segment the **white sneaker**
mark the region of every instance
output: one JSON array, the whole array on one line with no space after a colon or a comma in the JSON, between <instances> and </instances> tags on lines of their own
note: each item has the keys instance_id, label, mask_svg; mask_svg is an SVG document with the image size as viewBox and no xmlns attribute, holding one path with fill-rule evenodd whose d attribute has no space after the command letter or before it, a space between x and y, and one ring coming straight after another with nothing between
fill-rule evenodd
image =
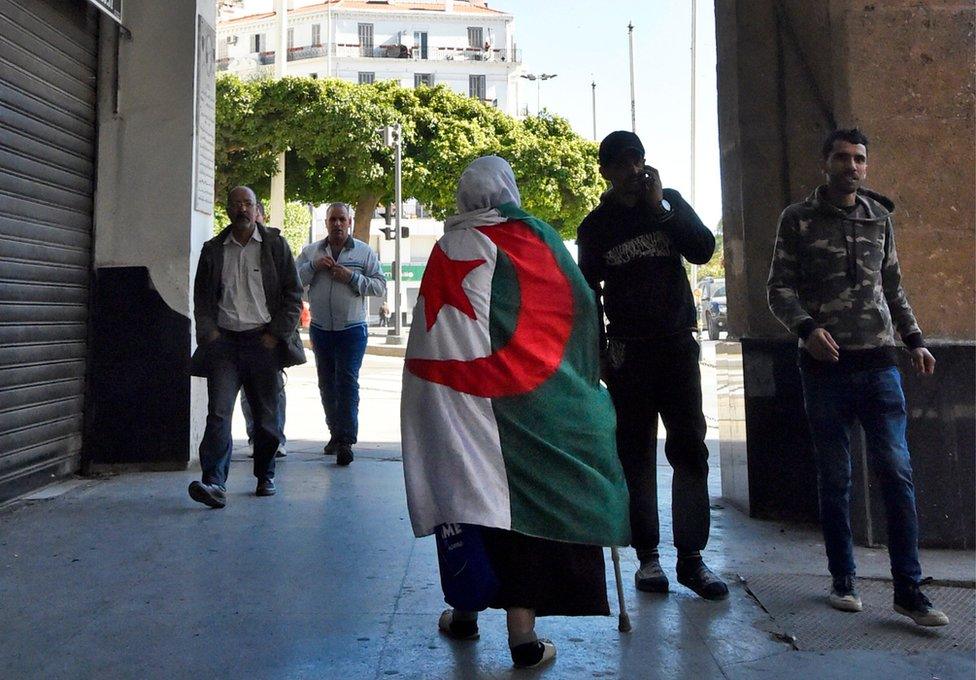
<instances>
[{"instance_id":1,"label":"white sneaker","mask_svg":"<svg viewBox=\"0 0 976 680\"><path fill-rule=\"evenodd\" d=\"M861 612L863 608L862 602L856 590L854 583L854 577L850 576L844 577L835 577L832 582L832 586L828 599L829 604L836 610L848 612Z\"/></svg>"},{"instance_id":2,"label":"white sneaker","mask_svg":"<svg viewBox=\"0 0 976 680\"><path fill-rule=\"evenodd\" d=\"M541 638L533 642L522 644L510 649L515 668L535 668L543 665L554 659L556 655L556 647L550 640Z\"/></svg>"}]
</instances>

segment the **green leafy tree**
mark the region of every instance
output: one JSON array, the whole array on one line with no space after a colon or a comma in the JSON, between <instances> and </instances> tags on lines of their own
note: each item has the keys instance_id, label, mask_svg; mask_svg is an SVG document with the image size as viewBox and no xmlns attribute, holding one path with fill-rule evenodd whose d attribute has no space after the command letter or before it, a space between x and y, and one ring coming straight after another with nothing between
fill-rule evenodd
<instances>
[{"instance_id":1,"label":"green leafy tree","mask_svg":"<svg viewBox=\"0 0 976 680\"><path fill-rule=\"evenodd\" d=\"M724 256L724 239L722 229L722 222L720 220L714 232L716 244L714 254L708 263L699 266L698 273L698 277L699 281L707 277L717 279L725 277ZM685 268L690 279L691 266L688 262L684 262Z\"/></svg>"},{"instance_id":2,"label":"green leafy tree","mask_svg":"<svg viewBox=\"0 0 976 680\"><path fill-rule=\"evenodd\" d=\"M302 248L309 242L310 214L307 205L291 201L286 203L284 224L282 225L275 221L271 214L268 218L269 224L281 227L282 236L286 239L294 256L297 257Z\"/></svg>"},{"instance_id":3,"label":"green leafy tree","mask_svg":"<svg viewBox=\"0 0 976 680\"><path fill-rule=\"evenodd\" d=\"M569 237L588 210L596 204L604 184L598 173L595 145L575 134L565 120L548 114L519 121L480 101L453 92L443 86L404 88L391 81L358 86L344 81L303 78L246 81L224 74L217 81L217 197L239 183L252 186L259 195L267 196L278 153L286 152L286 197L312 204L338 200L350 203L356 207L355 237L366 240L370 218L378 205L393 200L393 149L384 146L376 129L399 121L403 130L403 196L419 199L435 217L442 218L454 211L457 180L465 166L477 156L495 153L509 160L515 170L525 208L556 226Z\"/></svg>"}]
</instances>

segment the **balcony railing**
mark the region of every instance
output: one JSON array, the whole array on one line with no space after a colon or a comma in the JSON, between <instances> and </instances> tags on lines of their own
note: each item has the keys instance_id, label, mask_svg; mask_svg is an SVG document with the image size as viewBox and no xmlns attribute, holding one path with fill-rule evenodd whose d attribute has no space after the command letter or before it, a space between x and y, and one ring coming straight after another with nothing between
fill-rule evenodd
<instances>
[{"instance_id":1,"label":"balcony railing","mask_svg":"<svg viewBox=\"0 0 976 680\"><path fill-rule=\"evenodd\" d=\"M511 49L487 49L467 47L428 47L426 51L419 47L409 47L397 44L368 47L360 44L336 44L334 54L340 58L382 58L427 61L472 61L521 63L521 50Z\"/></svg>"},{"instance_id":2,"label":"balcony railing","mask_svg":"<svg viewBox=\"0 0 976 680\"><path fill-rule=\"evenodd\" d=\"M425 56L420 47L409 48L401 45L386 45L369 48L358 44L340 44L332 45L332 55L338 58L355 58L404 59L418 61L473 61L493 63L521 63L521 50L513 49L486 49L467 47L428 47ZM330 45L318 45L287 48L287 62L327 57ZM251 59L259 65L273 64L275 60L275 50L246 55L243 59ZM225 57L216 61L218 71L224 71L235 58Z\"/></svg>"},{"instance_id":3,"label":"balcony railing","mask_svg":"<svg viewBox=\"0 0 976 680\"><path fill-rule=\"evenodd\" d=\"M293 61L306 59L319 58L327 56L327 46L319 44L315 45L288 48L287 61Z\"/></svg>"}]
</instances>

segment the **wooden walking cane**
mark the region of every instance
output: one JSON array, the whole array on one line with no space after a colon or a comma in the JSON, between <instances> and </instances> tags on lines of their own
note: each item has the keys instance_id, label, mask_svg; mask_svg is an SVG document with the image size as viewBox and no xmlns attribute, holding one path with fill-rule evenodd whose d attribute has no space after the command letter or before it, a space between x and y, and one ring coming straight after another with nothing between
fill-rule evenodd
<instances>
[{"instance_id":1,"label":"wooden walking cane","mask_svg":"<svg viewBox=\"0 0 976 680\"><path fill-rule=\"evenodd\" d=\"M619 609L618 624L618 630L621 632L631 632L631 624L626 608L624 597L620 565L619 552L617 546L611 546L611 554L614 570L618 600Z\"/></svg>"}]
</instances>

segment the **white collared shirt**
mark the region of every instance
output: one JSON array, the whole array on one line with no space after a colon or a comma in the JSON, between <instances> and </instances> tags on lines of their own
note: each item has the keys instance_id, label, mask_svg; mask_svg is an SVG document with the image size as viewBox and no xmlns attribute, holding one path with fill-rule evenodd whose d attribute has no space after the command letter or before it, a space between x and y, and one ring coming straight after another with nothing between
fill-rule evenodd
<instances>
[{"instance_id":1,"label":"white collared shirt","mask_svg":"<svg viewBox=\"0 0 976 680\"><path fill-rule=\"evenodd\" d=\"M271 319L268 309L261 271L261 244L262 240L259 230L255 227L247 244L242 246L234 237L232 230L223 242L223 261L221 277L222 291L218 305L218 326L227 330L236 331L252 330L268 324Z\"/></svg>"}]
</instances>

